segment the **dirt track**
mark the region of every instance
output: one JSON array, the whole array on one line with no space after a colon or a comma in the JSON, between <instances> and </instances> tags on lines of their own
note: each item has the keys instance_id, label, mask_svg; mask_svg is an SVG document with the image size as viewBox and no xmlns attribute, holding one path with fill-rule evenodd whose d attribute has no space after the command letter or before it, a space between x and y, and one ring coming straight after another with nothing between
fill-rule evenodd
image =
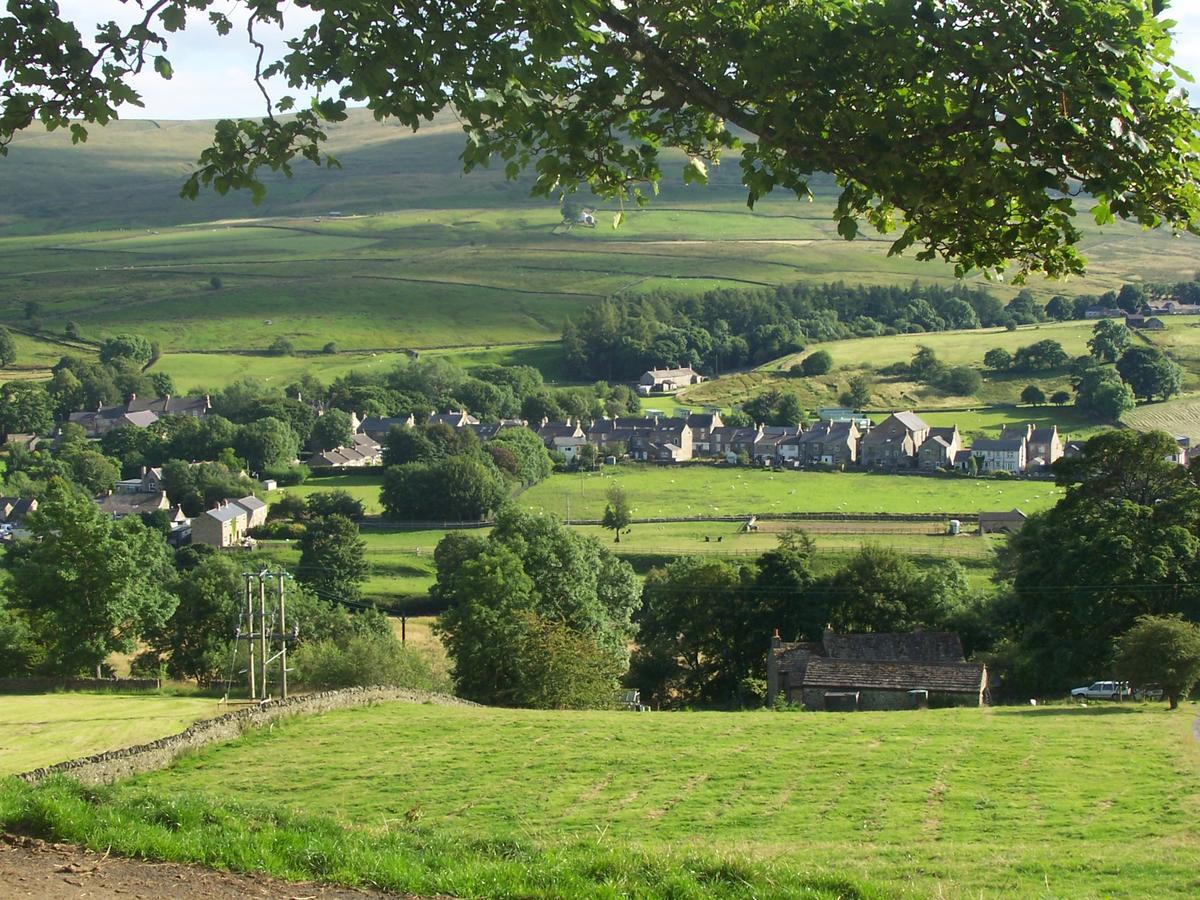
<instances>
[{"instance_id":1,"label":"dirt track","mask_svg":"<svg viewBox=\"0 0 1200 900\"><path fill-rule=\"evenodd\" d=\"M397 898L401 895L362 891L316 884L284 882L259 875L247 876L193 866L126 859L94 853L64 844L48 844L34 839L0 834L0 900L19 898L114 900L173 898L201 898L205 900L234 900L238 898L258 898L342 900L375 900L379 898Z\"/></svg>"}]
</instances>

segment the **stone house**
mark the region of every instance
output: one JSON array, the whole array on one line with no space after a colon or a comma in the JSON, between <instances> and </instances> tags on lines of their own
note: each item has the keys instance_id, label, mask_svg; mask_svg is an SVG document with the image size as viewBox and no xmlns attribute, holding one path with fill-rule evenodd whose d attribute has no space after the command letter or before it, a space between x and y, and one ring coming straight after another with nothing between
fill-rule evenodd
<instances>
[{"instance_id":1,"label":"stone house","mask_svg":"<svg viewBox=\"0 0 1200 900\"><path fill-rule=\"evenodd\" d=\"M555 449L554 440L561 438L583 439L586 435L580 421L568 418L565 422L552 422L545 418L536 427L530 426L548 449Z\"/></svg>"},{"instance_id":2,"label":"stone house","mask_svg":"<svg viewBox=\"0 0 1200 900\"><path fill-rule=\"evenodd\" d=\"M130 479L124 479L116 483L114 489L118 493L157 493L163 489L163 472L161 467L148 467L142 466L139 477Z\"/></svg>"},{"instance_id":3,"label":"stone house","mask_svg":"<svg viewBox=\"0 0 1200 900\"><path fill-rule=\"evenodd\" d=\"M377 442L365 433L355 433L352 444L313 454L305 461L308 466L315 469L342 468L356 468L382 465L382 448Z\"/></svg>"},{"instance_id":4,"label":"stone house","mask_svg":"<svg viewBox=\"0 0 1200 900\"><path fill-rule=\"evenodd\" d=\"M268 503L252 495L232 501L246 512L247 520L245 527L248 530L266 524L268 512Z\"/></svg>"},{"instance_id":5,"label":"stone house","mask_svg":"<svg viewBox=\"0 0 1200 900\"><path fill-rule=\"evenodd\" d=\"M695 455L702 456L711 455L711 435L714 430L723 426L723 421L719 412L714 411L709 413L690 413L685 420L692 431L693 449Z\"/></svg>"},{"instance_id":6,"label":"stone house","mask_svg":"<svg viewBox=\"0 0 1200 900\"><path fill-rule=\"evenodd\" d=\"M930 426L912 411L895 412L865 435L860 443L860 461L862 465L873 468L910 468L916 465L919 449L929 435Z\"/></svg>"},{"instance_id":7,"label":"stone house","mask_svg":"<svg viewBox=\"0 0 1200 900\"><path fill-rule=\"evenodd\" d=\"M238 504L223 500L220 504L194 518L192 522L192 542L220 548L227 548L237 546L242 540L248 527L248 512Z\"/></svg>"},{"instance_id":8,"label":"stone house","mask_svg":"<svg viewBox=\"0 0 1200 900\"><path fill-rule=\"evenodd\" d=\"M1023 438L977 439L971 446L972 456L977 460L979 472L995 472L1002 471L1017 475L1026 471L1028 442Z\"/></svg>"},{"instance_id":9,"label":"stone house","mask_svg":"<svg viewBox=\"0 0 1200 900\"><path fill-rule=\"evenodd\" d=\"M712 430L710 434L710 455L724 457L734 456L743 453L751 457L755 445L762 436L762 427L742 428L730 426L722 426Z\"/></svg>"},{"instance_id":10,"label":"stone house","mask_svg":"<svg viewBox=\"0 0 1200 900\"><path fill-rule=\"evenodd\" d=\"M956 425L949 427L932 427L927 438L918 448L918 464L920 468L930 470L953 467L958 453L962 448L961 436Z\"/></svg>"},{"instance_id":11,"label":"stone house","mask_svg":"<svg viewBox=\"0 0 1200 900\"><path fill-rule=\"evenodd\" d=\"M28 515L37 510L39 504L37 499L33 498L14 496L1 496L0 501L0 523L11 525L18 528L23 526Z\"/></svg>"},{"instance_id":12,"label":"stone house","mask_svg":"<svg viewBox=\"0 0 1200 900\"><path fill-rule=\"evenodd\" d=\"M166 415L184 415L202 419L212 409L209 395L176 397L168 395L160 398L139 399L134 393L127 403L108 406L99 406L96 410L78 411L69 414L68 421L82 426L88 438L98 438L122 425L144 428L148 427Z\"/></svg>"},{"instance_id":13,"label":"stone house","mask_svg":"<svg viewBox=\"0 0 1200 900\"><path fill-rule=\"evenodd\" d=\"M637 431L627 444L631 456L635 459L646 461L671 462L680 462L692 460L694 453L692 431L685 418L664 418L656 420L653 428Z\"/></svg>"},{"instance_id":14,"label":"stone house","mask_svg":"<svg viewBox=\"0 0 1200 900\"><path fill-rule=\"evenodd\" d=\"M768 700L772 704L779 695L810 710L850 709L869 710L911 709L921 706L980 706L985 703L988 681L985 665L965 662L960 639L955 633L919 632L904 634L861 634L839 635L827 629L820 642L783 642L775 632L768 657Z\"/></svg>"},{"instance_id":15,"label":"stone house","mask_svg":"<svg viewBox=\"0 0 1200 900\"><path fill-rule=\"evenodd\" d=\"M1058 431L1057 425L1048 427L1030 428L1027 443L1027 468L1032 470L1049 468L1060 458L1064 455L1064 441Z\"/></svg>"},{"instance_id":16,"label":"stone house","mask_svg":"<svg viewBox=\"0 0 1200 900\"><path fill-rule=\"evenodd\" d=\"M803 430L799 427L777 426L762 426L758 439L754 442L750 455L754 462L772 463L783 458L781 449L781 445L788 440L799 437Z\"/></svg>"},{"instance_id":17,"label":"stone house","mask_svg":"<svg viewBox=\"0 0 1200 900\"><path fill-rule=\"evenodd\" d=\"M363 418L359 430L376 442L382 443L392 427L410 428L415 426L415 419L411 414L406 417L390 417L368 416Z\"/></svg>"},{"instance_id":18,"label":"stone house","mask_svg":"<svg viewBox=\"0 0 1200 900\"><path fill-rule=\"evenodd\" d=\"M784 461L791 460L804 465L853 465L857 460L861 434L854 421L820 421L807 431L784 442L780 449Z\"/></svg>"}]
</instances>

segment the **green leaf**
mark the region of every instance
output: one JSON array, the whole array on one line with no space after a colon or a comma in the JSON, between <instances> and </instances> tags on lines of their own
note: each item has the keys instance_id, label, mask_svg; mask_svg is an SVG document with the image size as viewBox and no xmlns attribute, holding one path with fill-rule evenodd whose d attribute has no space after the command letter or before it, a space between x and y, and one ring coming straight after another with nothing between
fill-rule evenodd
<instances>
[{"instance_id":1,"label":"green leaf","mask_svg":"<svg viewBox=\"0 0 1200 900\"><path fill-rule=\"evenodd\" d=\"M847 240L851 240L856 237L858 230L857 220L850 216L844 216L839 219L837 229L840 236Z\"/></svg>"},{"instance_id":2,"label":"green leaf","mask_svg":"<svg viewBox=\"0 0 1200 900\"><path fill-rule=\"evenodd\" d=\"M172 66L165 56L159 55L154 57L154 69L163 79L168 80L172 79L173 71Z\"/></svg>"}]
</instances>

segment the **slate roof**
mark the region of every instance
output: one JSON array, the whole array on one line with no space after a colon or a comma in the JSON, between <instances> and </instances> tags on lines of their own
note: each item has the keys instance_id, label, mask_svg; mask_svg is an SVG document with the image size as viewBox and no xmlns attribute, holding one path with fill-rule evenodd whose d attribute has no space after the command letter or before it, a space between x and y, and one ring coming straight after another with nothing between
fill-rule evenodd
<instances>
[{"instance_id":1,"label":"slate roof","mask_svg":"<svg viewBox=\"0 0 1200 900\"><path fill-rule=\"evenodd\" d=\"M921 418L911 411L904 411L892 414L898 421L911 431L924 431L930 428Z\"/></svg>"},{"instance_id":2,"label":"slate roof","mask_svg":"<svg viewBox=\"0 0 1200 900\"><path fill-rule=\"evenodd\" d=\"M922 663L835 659L813 655L808 661L803 683L805 688L910 690L921 689L938 692L978 694L984 687L985 670L982 665L970 663Z\"/></svg>"},{"instance_id":3,"label":"slate roof","mask_svg":"<svg viewBox=\"0 0 1200 900\"><path fill-rule=\"evenodd\" d=\"M961 642L957 634L949 632L932 632L919 631L908 633L835 634L827 631L821 640L827 657L840 659L938 662L962 662L964 658Z\"/></svg>"},{"instance_id":4,"label":"slate roof","mask_svg":"<svg viewBox=\"0 0 1200 900\"><path fill-rule=\"evenodd\" d=\"M170 508L165 493L161 492L114 493L98 498L96 502L100 509L105 513L111 516L117 517Z\"/></svg>"},{"instance_id":5,"label":"slate roof","mask_svg":"<svg viewBox=\"0 0 1200 900\"><path fill-rule=\"evenodd\" d=\"M240 506L249 511L256 511L267 507L268 504L262 500L252 495L237 499L235 502Z\"/></svg>"},{"instance_id":6,"label":"slate roof","mask_svg":"<svg viewBox=\"0 0 1200 900\"><path fill-rule=\"evenodd\" d=\"M207 510L204 514L215 519L220 522L227 522L237 518L246 516L246 510L236 504L230 504L218 507L211 510Z\"/></svg>"}]
</instances>

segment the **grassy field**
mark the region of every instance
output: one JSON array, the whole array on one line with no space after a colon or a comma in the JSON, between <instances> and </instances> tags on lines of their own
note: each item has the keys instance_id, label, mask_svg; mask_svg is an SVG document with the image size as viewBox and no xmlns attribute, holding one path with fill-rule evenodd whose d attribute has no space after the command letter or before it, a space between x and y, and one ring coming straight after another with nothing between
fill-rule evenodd
<instances>
[{"instance_id":1,"label":"grassy field","mask_svg":"<svg viewBox=\"0 0 1200 900\"><path fill-rule=\"evenodd\" d=\"M556 205L529 199L527 178L508 183L498 171L462 177L457 156L464 138L449 115L415 136L356 112L333 132L332 147L345 166L336 172L300 168L294 180L273 179L265 205L255 208L242 196L182 202L175 195L182 172L210 137L211 123L124 123L96 131L86 145L70 149L61 135L22 134L0 173L0 194L14 198L0 216L0 322L20 324L27 301L41 304L36 325L56 335L72 320L91 341L119 331L135 331L160 342L166 354L159 364L182 388L215 387L247 374L279 383L304 368L329 379L352 368L386 365L403 348L442 352L460 360L533 361L556 381L565 375L556 343L564 321L601 296L661 289L688 294L716 287L769 286L807 280L879 284L953 281L949 266L886 256L888 241L869 237L848 243L837 237L832 213L837 189L825 178L814 179L815 203L802 205L781 197L767 198L748 211L735 164L715 169L708 189L684 188L672 171L649 209L631 212L622 228L577 229L563 234ZM1106 290L1130 280L1186 278L1200 265L1200 244L1119 224L1103 231L1089 229L1084 250L1094 255L1089 277L1062 284L1032 283L1039 295ZM281 335L309 353L334 340L342 354L284 359L255 356ZM989 288L1006 297L1017 289L998 282ZM31 353L21 366L45 363Z\"/></svg>"},{"instance_id":2,"label":"grassy field","mask_svg":"<svg viewBox=\"0 0 1200 900\"><path fill-rule=\"evenodd\" d=\"M1033 382L1047 394L1070 387L1066 372L1033 375L985 374L984 386L978 397L947 396L938 390L900 376L878 374L880 370L897 363L907 363L921 345L931 347L948 365L967 365L981 370L984 353L993 348L1014 350L1044 339L1057 340L1070 356L1084 355L1094 322L1082 321L1021 327L1015 331L989 329L855 339L813 345L803 353L778 359L752 371L719 378L682 391L677 399L683 403L727 407L740 404L769 389L776 388L796 393L809 409L836 404L853 376L866 373L874 382L871 409L878 412L909 408L932 413L940 410L981 409L988 418L1027 414L1014 409L1025 386ZM802 378L789 377L788 370L806 355L819 349L830 351L835 367L825 376ZM1040 419L1060 425L1061 430L1097 427L1066 408L1037 408ZM967 424L960 423L964 430L971 430Z\"/></svg>"},{"instance_id":3,"label":"grassy field","mask_svg":"<svg viewBox=\"0 0 1200 900\"><path fill-rule=\"evenodd\" d=\"M1124 416L1122 420L1127 426L1140 430L1161 430L1173 435L1187 436L1196 441L1200 441L1200 398L1192 396L1160 403L1143 404Z\"/></svg>"},{"instance_id":4,"label":"grassy field","mask_svg":"<svg viewBox=\"0 0 1200 900\"><path fill-rule=\"evenodd\" d=\"M581 844L678 853L715 846L732 857L773 860L813 874L839 873L886 891L915 896L1050 896L1095 897L1194 896L1200 886L1195 860L1200 840L1200 747L1189 733L1195 708L1169 713L1162 707L945 710L908 713L806 714L681 714L561 713L390 705L294 721L182 759L167 771L138 778L118 790L118 797L179 797L195 792L218 802L248 801L315 814L379 836L410 833L427 841L444 835L536 847L553 854ZM259 777L265 769L287 771L288 791Z\"/></svg>"},{"instance_id":5,"label":"grassy field","mask_svg":"<svg viewBox=\"0 0 1200 900\"><path fill-rule=\"evenodd\" d=\"M869 513L971 513L1019 508L1028 513L1054 505L1062 492L1051 483L915 477L868 473L771 472L755 469L738 469L707 465L686 465L675 468L623 465L593 473L556 474L522 494L518 500L524 507L565 517L569 498L571 519L600 518L607 502L606 491L615 480L629 496L635 517L684 516L822 512Z\"/></svg>"},{"instance_id":6,"label":"grassy field","mask_svg":"<svg viewBox=\"0 0 1200 900\"><path fill-rule=\"evenodd\" d=\"M32 695L0 695L0 777L90 754L152 740L180 731L196 720L214 715L221 711L215 699L144 694L115 694L60 693Z\"/></svg>"}]
</instances>

